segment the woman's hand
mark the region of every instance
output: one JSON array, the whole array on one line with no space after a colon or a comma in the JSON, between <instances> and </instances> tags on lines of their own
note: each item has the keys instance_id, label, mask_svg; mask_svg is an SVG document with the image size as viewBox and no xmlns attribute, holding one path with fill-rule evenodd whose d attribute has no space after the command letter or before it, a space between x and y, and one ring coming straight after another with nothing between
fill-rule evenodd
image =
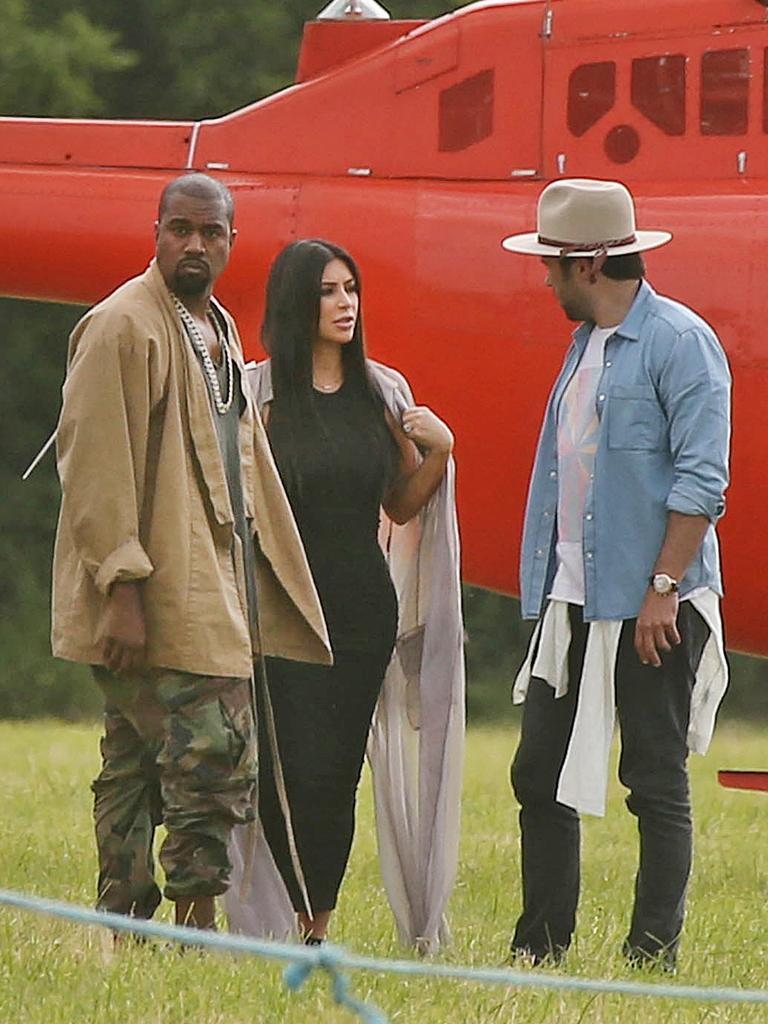
<instances>
[{"instance_id":1,"label":"woman's hand","mask_svg":"<svg viewBox=\"0 0 768 1024\"><path fill-rule=\"evenodd\" d=\"M393 521L400 524L407 522L421 510L440 485L454 444L453 434L444 422L427 407L415 406L404 412L400 425L387 410L387 422L400 450L400 464L397 478L383 503L386 512Z\"/></svg>"},{"instance_id":2,"label":"woman's hand","mask_svg":"<svg viewBox=\"0 0 768 1024\"><path fill-rule=\"evenodd\" d=\"M448 455L452 451L454 442L453 434L448 427L432 410L424 406L415 406L405 411L402 417L402 428L408 438L424 449Z\"/></svg>"}]
</instances>

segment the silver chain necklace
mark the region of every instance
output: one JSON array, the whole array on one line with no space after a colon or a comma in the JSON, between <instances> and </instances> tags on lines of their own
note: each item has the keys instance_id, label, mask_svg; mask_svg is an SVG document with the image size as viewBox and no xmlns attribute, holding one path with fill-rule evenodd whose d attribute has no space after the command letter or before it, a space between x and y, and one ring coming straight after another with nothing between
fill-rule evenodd
<instances>
[{"instance_id":1,"label":"silver chain necklace","mask_svg":"<svg viewBox=\"0 0 768 1024\"><path fill-rule=\"evenodd\" d=\"M174 293L171 296L180 319L192 344L200 356L205 374L207 378L213 398L215 407L219 415L225 416L231 407L234 393L232 359L226 339L219 330L214 316L212 320L222 351L224 363L227 392L227 397L223 401L217 372L201 332L188 310Z\"/></svg>"}]
</instances>

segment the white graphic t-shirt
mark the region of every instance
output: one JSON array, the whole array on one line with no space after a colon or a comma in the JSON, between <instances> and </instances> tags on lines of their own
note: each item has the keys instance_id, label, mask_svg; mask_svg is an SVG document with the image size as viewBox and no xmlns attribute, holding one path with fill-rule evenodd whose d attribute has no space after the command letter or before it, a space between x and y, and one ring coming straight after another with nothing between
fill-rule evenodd
<instances>
[{"instance_id":1,"label":"white graphic t-shirt","mask_svg":"<svg viewBox=\"0 0 768 1024\"><path fill-rule=\"evenodd\" d=\"M585 602L583 547L583 525L586 496L591 483L600 425L596 409L597 390L602 372L605 342L616 331L613 327L593 328L581 360L566 389L559 409L557 442L558 448L558 538L556 547L557 569L550 598L583 606Z\"/></svg>"}]
</instances>

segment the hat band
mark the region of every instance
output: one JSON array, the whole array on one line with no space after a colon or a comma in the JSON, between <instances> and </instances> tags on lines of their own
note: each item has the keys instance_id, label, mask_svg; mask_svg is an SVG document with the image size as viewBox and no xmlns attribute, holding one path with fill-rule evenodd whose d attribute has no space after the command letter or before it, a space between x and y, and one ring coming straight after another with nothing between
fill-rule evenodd
<instances>
[{"instance_id":1,"label":"hat band","mask_svg":"<svg viewBox=\"0 0 768 1024\"><path fill-rule=\"evenodd\" d=\"M587 243L572 243L552 239L539 235L538 240L539 244L554 247L560 249L560 255L565 256L575 252L592 252L596 253L605 252L610 249L632 244L637 241L637 237L634 233L622 239L613 239L599 242Z\"/></svg>"}]
</instances>

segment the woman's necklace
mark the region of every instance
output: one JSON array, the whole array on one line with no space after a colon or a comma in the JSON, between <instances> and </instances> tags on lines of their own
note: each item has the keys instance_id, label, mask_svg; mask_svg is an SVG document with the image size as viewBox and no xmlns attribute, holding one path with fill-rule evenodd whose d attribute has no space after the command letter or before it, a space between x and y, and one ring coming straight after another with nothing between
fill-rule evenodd
<instances>
[{"instance_id":1,"label":"woman's necklace","mask_svg":"<svg viewBox=\"0 0 768 1024\"><path fill-rule=\"evenodd\" d=\"M313 377L313 385L316 389L326 393L330 393L339 389L343 383L343 379L340 379L334 382L326 384L318 381Z\"/></svg>"},{"instance_id":2,"label":"woman's necklace","mask_svg":"<svg viewBox=\"0 0 768 1024\"><path fill-rule=\"evenodd\" d=\"M312 380L314 388L323 393L331 393L339 390L344 382L344 375L343 366L337 364L335 367L328 367L329 374L333 368L336 373L335 379L329 382L325 382L319 379L320 374L317 367L313 366ZM327 375L324 372L323 376Z\"/></svg>"},{"instance_id":3,"label":"woman's necklace","mask_svg":"<svg viewBox=\"0 0 768 1024\"><path fill-rule=\"evenodd\" d=\"M201 359L204 372L209 384L215 407L219 415L226 415L232 404L234 390L233 379L232 359L226 339L219 330L215 318L211 318L215 330L222 350L226 381L227 397L223 401L217 372L200 329L187 309L176 296L172 294L174 305L188 337Z\"/></svg>"}]
</instances>

